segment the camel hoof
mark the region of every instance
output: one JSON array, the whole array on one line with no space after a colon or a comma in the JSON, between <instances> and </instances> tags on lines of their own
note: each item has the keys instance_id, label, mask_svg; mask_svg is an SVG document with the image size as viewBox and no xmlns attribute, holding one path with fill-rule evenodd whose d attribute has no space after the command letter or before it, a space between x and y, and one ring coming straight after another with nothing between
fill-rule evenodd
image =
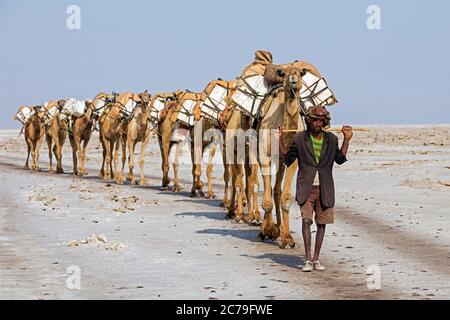
<instances>
[{"instance_id":1,"label":"camel hoof","mask_svg":"<svg viewBox=\"0 0 450 320\"><path fill-rule=\"evenodd\" d=\"M222 201L219 206L225 209L229 208L228 207L228 202L224 201Z\"/></svg>"},{"instance_id":2,"label":"camel hoof","mask_svg":"<svg viewBox=\"0 0 450 320\"><path fill-rule=\"evenodd\" d=\"M233 210L232 212L229 211L225 216L226 219L231 219L235 218L235 214Z\"/></svg>"},{"instance_id":3,"label":"camel hoof","mask_svg":"<svg viewBox=\"0 0 450 320\"><path fill-rule=\"evenodd\" d=\"M62 170L57 170L57 172L55 173L60 174L64 174L64 170L60 169Z\"/></svg>"},{"instance_id":4,"label":"camel hoof","mask_svg":"<svg viewBox=\"0 0 450 320\"><path fill-rule=\"evenodd\" d=\"M132 179L130 182L131 185L136 185L137 184L135 179Z\"/></svg>"},{"instance_id":5,"label":"camel hoof","mask_svg":"<svg viewBox=\"0 0 450 320\"><path fill-rule=\"evenodd\" d=\"M24 168L25 170L29 170L31 168L27 165L25 165Z\"/></svg>"},{"instance_id":6,"label":"camel hoof","mask_svg":"<svg viewBox=\"0 0 450 320\"><path fill-rule=\"evenodd\" d=\"M160 189L160 191L167 191L168 190L168 186L162 186Z\"/></svg>"},{"instance_id":7,"label":"camel hoof","mask_svg":"<svg viewBox=\"0 0 450 320\"><path fill-rule=\"evenodd\" d=\"M139 183L140 186L147 186L147 184L145 180L141 180Z\"/></svg>"},{"instance_id":8,"label":"camel hoof","mask_svg":"<svg viewBox=\"0 0 450 320\"><path fill-rule=\"evenodd\" d=\"M256 240L256 241L260 241L264 242L266 238L266 236L261 232L260 232L257 237Z\"/></svg>"},{"instance_id":9,"label":"camel hoof","mask_svg":"<svg viewBox=\"0 0 450 320\"><path fill-rule=\"evenodd\" d=\"M245 223L247 222L244 216L236 216L233 220L234 223Z\"/></svg>"},{"instance_id":10,"label":"camel hoof","mask_svg":"<svg viewBox=\"0 0 450 320\"><path fill-rule=\"evenodd\" d=\"M36 170L34 171L38 172L42 172L42 169L38 167L34 169Z\"/></svg>"},{"instance_id":11,"label":"camel hoof","mask_svg":"<svg viewBox=\"0 0 450 320\"><path fill-rule=\"evenodd\" d=\"M285 241L281 241L280 245L279 243L279 248L281 249L285 249L286 245L287 247L287 242Z\"/></svg>"},{"instance_id":12,"label":"camel hoof","mask_svg":"<svg viewBox=\"0 0 450 320\"><path fill-rule=\"evenodd\" d=\"M215 199L216 197L216 195L212 192L210 193L208 193L206 197L208 199Z\"/></svg>"}]
</instances>

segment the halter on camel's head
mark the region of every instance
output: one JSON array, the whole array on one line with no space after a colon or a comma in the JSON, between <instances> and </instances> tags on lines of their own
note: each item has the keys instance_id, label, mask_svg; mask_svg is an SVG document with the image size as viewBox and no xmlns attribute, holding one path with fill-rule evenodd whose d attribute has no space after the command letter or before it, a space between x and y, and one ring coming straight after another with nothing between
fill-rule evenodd
<instances>
[{"instance_id":1,"label":"halter on camel's head","mask_svg":"<svg viewBox=\"0 0 450 320\"><path fill-rule=\"evenodd\" d=\"M295 95L296 92L299 92L302 87L302 77L305 73L305 71L300 69L293 66L290 66L285 70L284 85L285 90L289 90L291 92Z\"/></svg>"},{"instance_id":2,"label":"halter on camel's head","mask_svg":"<svg viewBox=\"0 0 450 320\"><path fill-rule=\"evenodd\" d=\"M66 100L62 99L60 99L57 103L57 107L60 112L63 108L66 102Z\"/></svg>"},{"instance_id":3,"label":"halter on camel's head","mask_svg":"<svg viewBox=\"0 0 450 320\"><path fill-rule=\"evenodd\" d=\"M145 106L148 106L150 104L151 100L151 96L148 92L148 90L147 90L138 95L141 103Z\"/></svg>"}]
</instances>

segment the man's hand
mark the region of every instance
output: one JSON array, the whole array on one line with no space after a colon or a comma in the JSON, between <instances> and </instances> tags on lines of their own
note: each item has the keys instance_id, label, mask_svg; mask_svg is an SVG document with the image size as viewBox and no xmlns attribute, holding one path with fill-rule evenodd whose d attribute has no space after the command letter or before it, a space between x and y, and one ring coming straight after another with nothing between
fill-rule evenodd
<instances>
[{"instance_id":1,"label":"man's hand","mask_svg":"<svg viewBox=\"0 0 450 320\"><path fill-rule=\"evenodd\" d=\"M352 127L347 125L345 125L342 127L342 131L344 138L344 140L350 141L352 138L353 134Z\"/></svg>"}]
</instances>

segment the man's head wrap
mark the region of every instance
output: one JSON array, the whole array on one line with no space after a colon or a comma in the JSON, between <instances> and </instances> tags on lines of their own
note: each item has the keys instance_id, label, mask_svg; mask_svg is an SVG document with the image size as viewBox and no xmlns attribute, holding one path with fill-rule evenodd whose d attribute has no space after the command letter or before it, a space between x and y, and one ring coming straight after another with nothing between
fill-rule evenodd
<instances>
[{"instance_id":1,"label":"man's head wrap","mask_svg":"<svg viewBox=\"0 0 450 320\"><path fill-rule=\"evenodd\" d=\"M318 119L323 120L324 126L323 124L324 129L329 128L330 126L330 122L331 118L330 114L326 109L325 107L319 106L312 106L308 108L307 113L305 119L307 124L309 124Z\"/></svg>"}]
</instances>

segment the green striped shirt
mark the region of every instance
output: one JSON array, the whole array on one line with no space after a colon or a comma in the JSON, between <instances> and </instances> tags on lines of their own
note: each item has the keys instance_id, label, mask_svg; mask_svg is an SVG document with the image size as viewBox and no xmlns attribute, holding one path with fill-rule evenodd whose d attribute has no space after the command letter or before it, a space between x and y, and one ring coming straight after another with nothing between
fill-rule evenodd
<instances>
[{"instance_id":1,"label":"green striped shirt","mask_svg":"<svg viewBox=\"0 0 450 320\"><path fill-rule=\"evenodd\" d=\"M322 148L323 141L323 137L319 140L315 139L311 134L311 139L313 147L315 157L317 165L319 163L320 159L321 152Z\"/></svg>"}]
</instances>

